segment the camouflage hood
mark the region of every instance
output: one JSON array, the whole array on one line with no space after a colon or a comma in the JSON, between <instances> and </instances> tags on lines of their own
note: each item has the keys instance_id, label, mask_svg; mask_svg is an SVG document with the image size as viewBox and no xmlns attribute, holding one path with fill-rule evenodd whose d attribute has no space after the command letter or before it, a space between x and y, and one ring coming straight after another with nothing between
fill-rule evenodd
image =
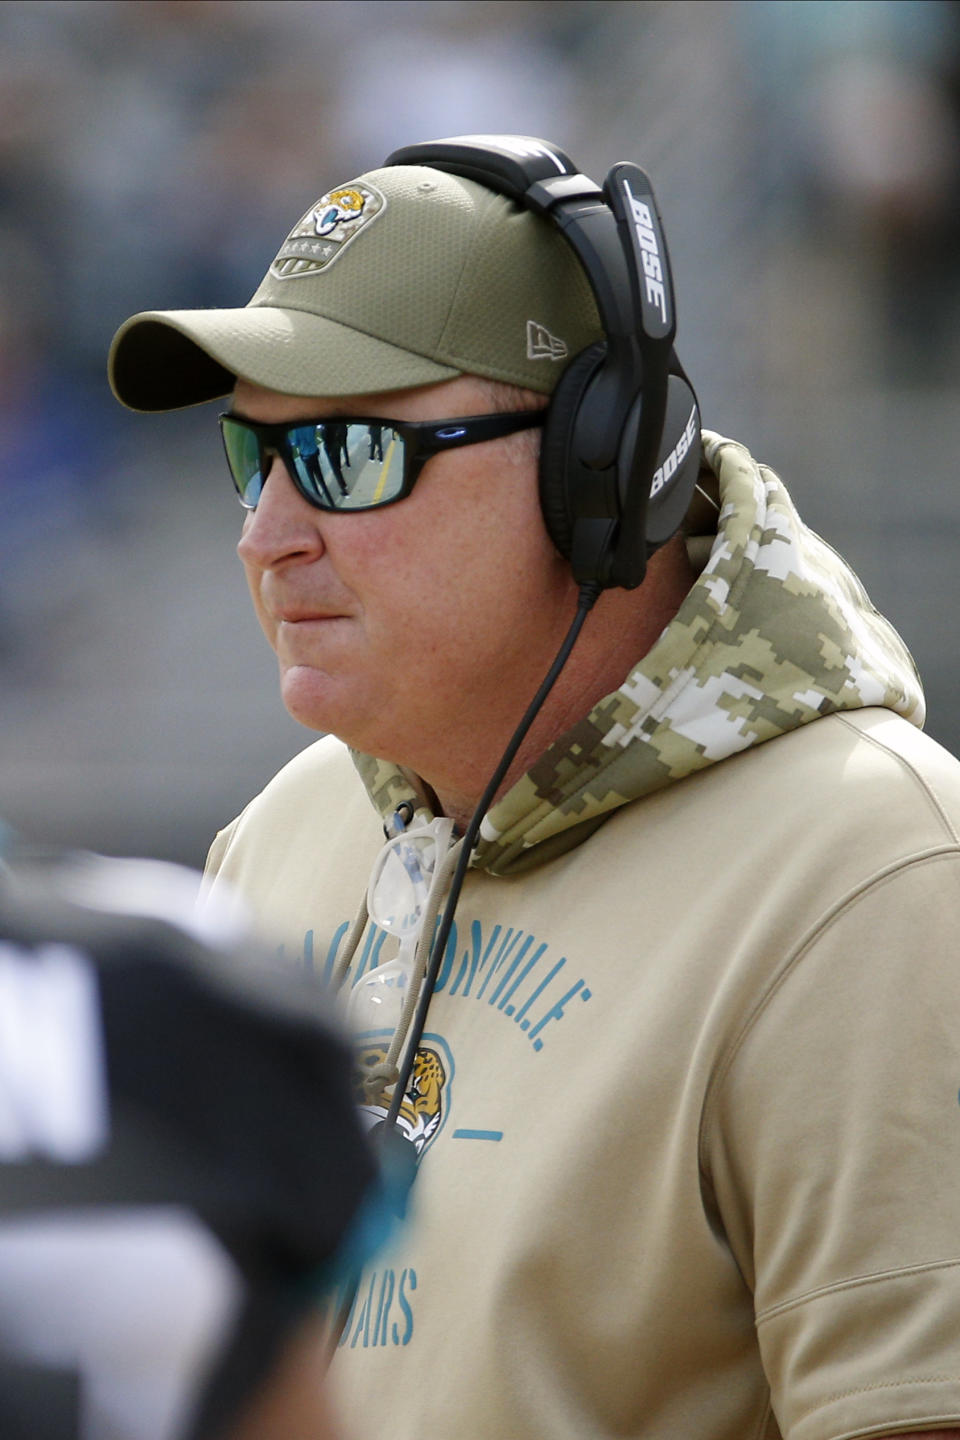
<instances>
[{"instance_id":1,"label":"camouflage hood","mask_svg":"<svg viewBox=\"0 0 960 1440\"><path fill-rule=\"evenodd\" d=\"M915 666L900 637L872 605L857 577L833 550L802 523L780 479L736 443L704 431L704 457L716 480L720 515L706 562L673 621L619 687L552 746L486 815L472 863L496 874L513 874L577 846L617 808L732 755L836 711L881 705L922 726L925 706ZM401 801L411 801L424 819L431 818L416 777L394 765L358 754L353 757L374 803L387 820Z\"/></svg>"}]
</instances>

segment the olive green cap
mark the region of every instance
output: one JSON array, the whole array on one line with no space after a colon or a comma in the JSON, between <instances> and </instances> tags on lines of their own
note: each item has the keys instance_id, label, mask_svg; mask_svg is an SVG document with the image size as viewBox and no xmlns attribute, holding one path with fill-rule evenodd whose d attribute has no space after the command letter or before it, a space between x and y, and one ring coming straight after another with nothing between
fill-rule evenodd
<instances>
[{"instance_id":1,"label":"olive green cap","mask_svg":"<svg viewBox=\"0 0 960 1440\"><path fill-rule=\"evenodd\" d=\"M162 411L200 403L230 393L237 376L279 393L328 397L416 387L472 373L550 394L570 358L602 337L595 302L582 267L558 229L511 200L468 179L417 165L378 169L325 194L294 226L249 304L241 308L141 312L126 321L114 337L109 359L109 381L119 401L137 411Z\"/></svg>"}]
</instances>

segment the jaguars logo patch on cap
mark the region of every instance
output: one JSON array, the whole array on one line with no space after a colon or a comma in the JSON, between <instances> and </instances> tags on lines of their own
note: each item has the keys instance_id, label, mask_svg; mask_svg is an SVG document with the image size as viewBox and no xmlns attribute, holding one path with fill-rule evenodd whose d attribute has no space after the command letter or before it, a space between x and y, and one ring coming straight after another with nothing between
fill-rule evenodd
<instances>
[{"instance_id":1,"label":"jaguars logo patch on cap","mask_svg":"<svg viewBox=\"0 0 960 1440\"><path fill-rule=\"evenodd\" d=\"M386 208L386 199L380 191L368 183L359 181L328 192L304 215L288 236L270 267L270 273L281 280L315 273L327 267L342 254L347 245Z\"/></svg>"}]
</instances>

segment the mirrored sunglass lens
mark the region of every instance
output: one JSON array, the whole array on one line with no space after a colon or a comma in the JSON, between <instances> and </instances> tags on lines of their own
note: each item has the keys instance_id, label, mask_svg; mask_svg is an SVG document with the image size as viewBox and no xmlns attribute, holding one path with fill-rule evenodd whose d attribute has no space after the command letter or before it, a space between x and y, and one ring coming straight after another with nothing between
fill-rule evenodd
<instances>
[{"instance_id":1,"label":"mirrored sunglass lens","mask_svg":"<svg viewBox=\"0 0 960 1440\"><path fill-rule=\"evenodd\" d=\"M236 489L243 504L252 508L257 504L262 490L259 449L256 435L246 427L226 419L222 423L222 433L230 471Z\"/></svg>"},{"instance_id":2,"label":"mirrored sunglass lens","mask_svg":"<svg viewBox=\"0 0 960 1440\"><path fill-rule=\"evenodd\" d=\"M323 508L342 510L367 509L397 498L401 494L404 468L403 440L392 428L380 424L327 422L315 425L292 427L288 435L298 479L305 493Z\"/></svg>"}]
</instances>

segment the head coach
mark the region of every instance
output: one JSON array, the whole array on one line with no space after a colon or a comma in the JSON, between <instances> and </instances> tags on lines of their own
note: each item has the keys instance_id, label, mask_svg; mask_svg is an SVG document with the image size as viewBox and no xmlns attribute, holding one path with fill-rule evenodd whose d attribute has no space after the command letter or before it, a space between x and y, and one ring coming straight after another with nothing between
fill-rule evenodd
<instances>
[{"instance_id":1,"label":"head coach","mask_svg":"<svg viewBox=\"0 0 960 1440\"><path fill-rule=\"evenodd\" d=\"M646 175L624 162L599 187L553 146L521 136L476 136L405 147L376 170L327 191L294 227L245 308L135 315L114 338L110 381L124 405L155 412L229 396L221 424L229 468L246 515L239 551L291 714L325 735L291 763L214 842L209 870L236 885L305 963L349 985L361 1104L417 1167L412 1224L358 1281L331 1371L346 1423L367 1440L607 1440L836 1440L922 1432L960 1437L960 966L960 766L922 733L923 699L910 656L842 559L802 523L781 480L739 444L701 427L695 394L675 352L674 295L664 231Z\"/></svg>"}]
</instances>

